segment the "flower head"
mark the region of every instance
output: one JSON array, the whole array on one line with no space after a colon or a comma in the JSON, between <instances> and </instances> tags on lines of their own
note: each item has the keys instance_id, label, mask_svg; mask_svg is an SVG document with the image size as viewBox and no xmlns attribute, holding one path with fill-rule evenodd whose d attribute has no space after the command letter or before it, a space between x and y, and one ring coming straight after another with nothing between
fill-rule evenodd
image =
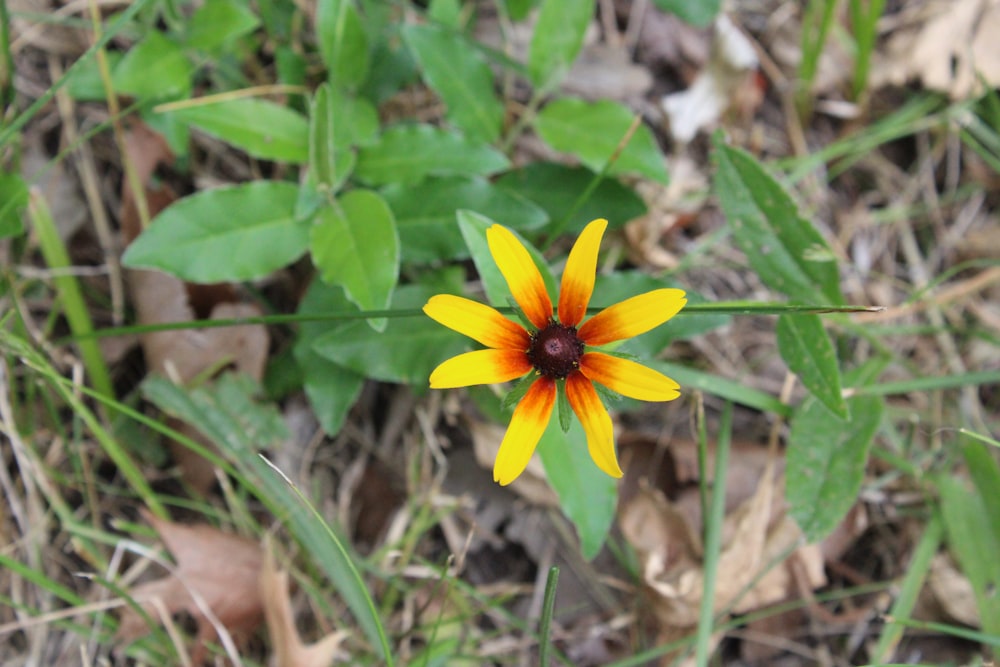
<instances>
[{"instance_id":1,"label":"flower head","mask_svg":"<svg viewBox=\"0 0 1000 667\"><path fill-rule=\"evenodd\" d=\"M487 349L460 354L440 364L430 375L430 387L440 389L511 381L533 372L537 376L517 406L494 463L494 480L505 486L522 474L551 417L559 386L563 385L569 404L585 429L590 456L598 467L615 478L622 475L615 452L611 419L594 386L595 382L625 396L646 401L668 401L679 397L678 383L660 373L635 362L592 349L647 332L674 316L686 303L684 290L660 289L626 299L583 321L593 291L600 243L608 222L598 218L587 225L571 249L562 278L555 314L542 277L527 250L508 229L496 224L486 231L489 248L517 303L531 325L530 331L487 305L453 295L436 295L422 308L430 318L485 345Z\"/></svg>"}]
</instances>

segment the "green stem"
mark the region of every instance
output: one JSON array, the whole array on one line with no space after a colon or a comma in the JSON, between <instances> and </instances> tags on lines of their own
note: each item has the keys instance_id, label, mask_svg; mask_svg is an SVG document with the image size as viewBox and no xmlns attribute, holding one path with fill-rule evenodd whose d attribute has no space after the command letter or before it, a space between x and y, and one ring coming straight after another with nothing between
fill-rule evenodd
<instances>
[{"instance_id":1,"label":"green stem","mask_svg":"<svg viewBox=\"0 0 1000 667\"><path fill-rule=\"evenodd\" d=\"M99 392L110 398L114 395L113 385L97 341L92 337L93 325L76 278L68 273L54 276L53 282L62 302L66 317L78 345L83 363L92 384ZM36 231L43 256L49 268L56 271L67 271L72 268L66 248L59 235L49 210L39 191L35 190L30 193L28 208L29 216Z\"/></svg>"},{"instance_id":2,"label":"green stem","mask_svg":"<svg viewBox=\"0 0 1000 667\"><path fill-rule=\"evenodd\" d=\"M7 115L7 107L13 103L15 91L13 83L14 77L14 71L13 60L10 49L10 18L6 0L0 0L0 126L1 128Z\"/></svg>"},{"instance_id":3,"label":"green stem","mask_svg":"<svg viewBox=\"0 0 1000 667\"><path fill-rule=\"evenodd\" d=\"M177 322L162 322L155 324L141 324L125 327L113 327L83 334L77 334L58 340L56 344L64 344L87 338L111 338L115 336L131 336L163 331L177 331L183 329L216 329L224 327L236 327L251 324L275 325L280 324L299 324L303 322L348 322L354 320L364 320L375 317L424 317L423 311L418 308L401 308L397 310L358 310L347 313L329 313L325 315L262 315L258 317L242 317L212 320L188 320ZM866 313L879 312L885 309L866 306L807 306L745 301L720 301L716 303L700 303L687 305L678 315L780 315L800 313L823 315L834 313ZM496 310L508 315L515 314L514 308L502 306ZM593 306L587 309L587 313L593 314L604 310L604 306Z\"/></svg>"},{"instance_id":4,"label":"green stem","mask_svg":"<svg viewBox=\"0 0 1000 667\"><path fill-rule=\"evenodd\" d=\"M545 666L549 665L550 635L557 586L559 575L559 570L558 566L553 566L548 571L541 615L539 633L539 665Z\"/></svg>"},{"instance_id":5,"label":"green stem","mask_svg":"<svg viewBox=\"0 0 1000 667\"><path fill-rule=\"evenodd\" d=\"M704 581L696 639L696 664L700 667L707 665L714 622L714 609L716 580L721 548L722 527L725 511L725 485L731 439L732 403L727 402L722 412L717 439L714 476L712 493L711 514L707 517L704 554ZM702 485L708 481L703 478Z\"/></svg>"}]
</instances>

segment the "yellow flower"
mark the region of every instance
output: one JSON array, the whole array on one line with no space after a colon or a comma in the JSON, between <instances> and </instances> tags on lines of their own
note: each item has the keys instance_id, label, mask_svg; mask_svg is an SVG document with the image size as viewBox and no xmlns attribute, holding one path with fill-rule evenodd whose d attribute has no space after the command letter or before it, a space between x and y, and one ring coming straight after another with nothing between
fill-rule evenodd
<instances>
[{"instance_id":1,"label":"yellow flower","mask_svg":"<svg viewBox=\"0 0 1000 667\"><path fill-rule=\"evenodd\" d=\"M557 398L557 382L564 382L567 401L585 429L590 456L598 467L612 477L622 477L615 450L611 418L593 386L594 381L624 396L647 401L668 401L679 397L679 385L673 380L643 365L591 349L647 332L674 316L686 303L685 292L678 289L660 289L636 296L606 308L583 323L594 286L598 251L608 221L598 218L587 225L571 250L562 278L556 318L540 272L525 248L508 229L496 224L486 231L489 249L522 312L535 329L529 331L489 306L454 295L436 295L422 308L430 318L485 345L488 349L464 353L442 362L430 375L430 387L438 389L507 382L533 372L538 376L517 405L494 463L494 480L505 486L521 475L548 423Z\"/></svg>"}]
</instances>

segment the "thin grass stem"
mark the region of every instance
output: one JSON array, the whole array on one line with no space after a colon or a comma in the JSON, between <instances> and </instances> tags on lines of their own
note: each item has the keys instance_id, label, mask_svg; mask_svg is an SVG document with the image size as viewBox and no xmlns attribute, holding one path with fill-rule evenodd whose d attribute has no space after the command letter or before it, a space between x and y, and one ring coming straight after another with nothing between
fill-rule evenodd
<instances>
[{"instance_id":1,"label":"thin grass stem","mask_svg":"<svg viewBox=\"0 0 1000 667\"><path fill-rule=\"evenodd\" d=\"M551 641L551 625L554 611L554 607L559 574L558 566L553 566L548 570L540 619L539 636L539 665L545 666L549 664L549 656Z\"/></svg>"}]
</instances>

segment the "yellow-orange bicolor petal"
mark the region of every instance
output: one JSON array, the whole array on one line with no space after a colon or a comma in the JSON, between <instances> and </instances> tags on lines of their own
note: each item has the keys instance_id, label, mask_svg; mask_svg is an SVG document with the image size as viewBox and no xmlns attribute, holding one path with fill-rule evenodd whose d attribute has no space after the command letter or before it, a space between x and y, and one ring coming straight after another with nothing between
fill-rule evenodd
<instances>
[{"instance_id":1,"label":"yellow-orange bicolor petal","mask_svg":"<svg viewBox=\"0 0 1000 667\"><path fill-rule=\"evenodd\" d=\"M589 453L596 465L608 475L617 478L623 475L617 460L613 436L613 427L611 418L590 381L580 373L572 373L566 379L565 387L568 401L584 428L586 434Z\"/></svg>"},{"instance_id":2,"label":"yellow-orange bicolor petal","mask_svg":"<svg viewBox=\"0 0 1000 667\"><path fill-rule=\"evenodd\" d=\"M553 379L542 376L533 383L514 411L510 424L498 451L494 466L494 480L502 485L510 484L524 471L534 451L541 436L547 427L556 399L556 385Z\"/></svg>"},{"instance_id":3,"label":"yellow-orange bicolor petal","mask_svg":"<svg viewBox=\"0 0 1000 667\"><path fill-rule=\"evenodd\" d=\"M687 302L684 290L667 288L651 291L628 299L606 308L585 322L578 330L578 337L588 345L598 346L640 335L658 326L677 314Z\"/></svg>"},{"instance_id":4,"label":"yellow-orange bicolor petal","mask_svg":"<svg viewBox=\"0 0 1000 667\"><path fill-rule=\"evenodd\" d=\"M424 313L441 324L467 336L490 348L527 350L530 343L530 335L522 326L508 319L492 307L475 301L454 295L443 294L431 297L423 308Z\"/></svg>"},{"instance_id":5,"label":"yellow-orange bicolor petal","mask_svg":"<svg viewBox=\"0 0 1000 667\"><path fill-rule=\"evenodd\" d=\"M482 384L489 384L506 382L526 375L532 368L524 351L504 349L487 349L460 354L443 362L434 369L430 376L430 388L437 389L463 387Z\"/></svg>"},{"instance_id":6,"label":"yellow-orange bicolor petal","mask_svg":"<svg viewBox=\"0 0 1000 667\"><path fill-rule=\"evenodd\" d=\"M668 401L679 397L679 384L672 379L650 368L629 360L598 352L587 352L580 358L580 372L590 380L597 382L622 395L639 400L648 401Z\"/></svg>"},{"instance_id":7,"label":"yellow-orange bicolor petal","mask_svg":"<svg viewBox=\"0 0 1000 667\"><path fill-rule=\"evenodd\" d=\"M487 240L492 256L505 279L515 300L528 319L539 329L544 328L552 317L552 305L540 272L526 249L511 231L500 225L494 225L486 231Z\"/></svg>"},{"instance_id":8,"label":"yellow-orange bicolor petal","mask_svg":"<svg viewBox=\"0 0 1000 667\"><path fill-rule=\"evenodd\" d=\"M561 323L568 326L577 326L585 315L594 287L598 254L602 237L608 223L603 219L596 219L588 224L579 236L570 253L562 276L558 307L558 316Z\"/></svg>"}]
</instances>

